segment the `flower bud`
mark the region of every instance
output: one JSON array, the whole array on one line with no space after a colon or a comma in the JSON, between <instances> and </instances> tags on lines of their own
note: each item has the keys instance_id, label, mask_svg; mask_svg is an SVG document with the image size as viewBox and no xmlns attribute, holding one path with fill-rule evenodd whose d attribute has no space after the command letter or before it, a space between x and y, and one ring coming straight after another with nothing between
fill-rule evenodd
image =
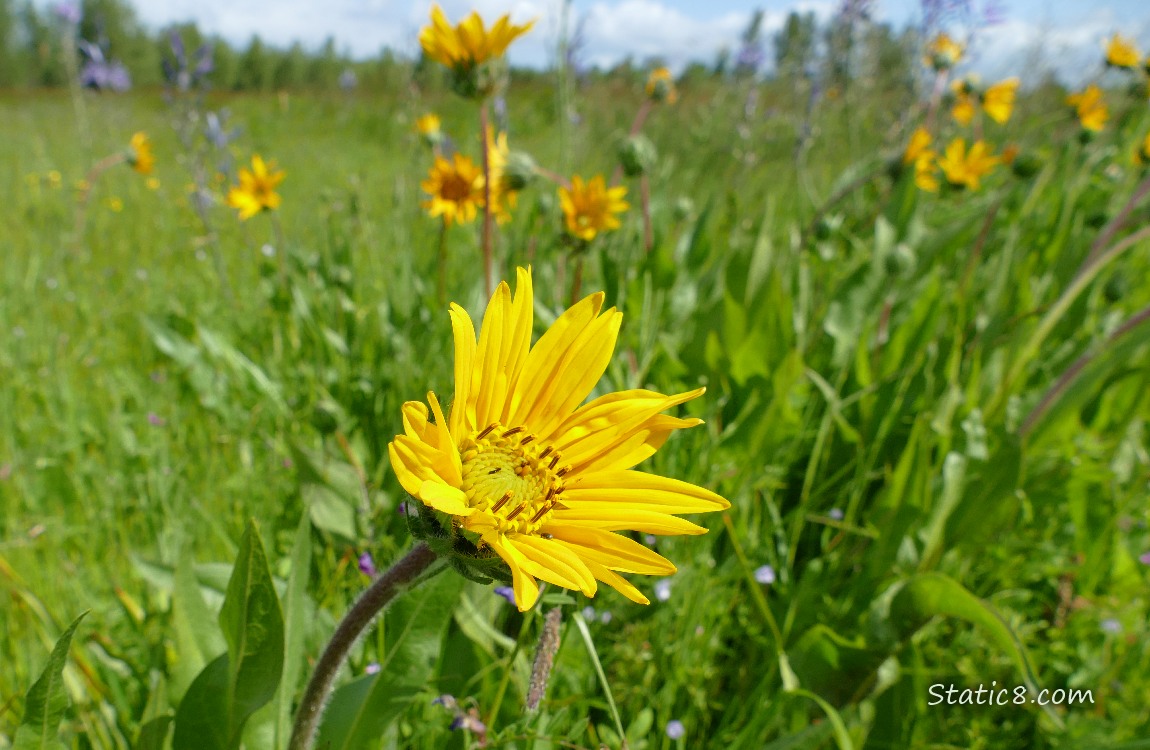
<instances>
[{"instance_id":1,"label":"flower bud","mask_svg":"<svg viewBox=\"0 0 1150 750\"><path fill-rule=\"evenodd\" d=\"M537 174L537 166L531 155L521 151L512 151L508 154L502 177L502 188L507 191L520 191L527 187L535 178Z\"/></svg>"},{"instance_id":2,"label":"flower bud","mask_svg":"<svg viewBox=\"0 0 1150 750\"><path fill-rule=\"evenodd\" d=\"M657 159L657 152L653 143L640 133L626 138L619 143L617 154L625 174L629 177L636 177L647 173L654 165Z\"/></svg>"}]
</instances>

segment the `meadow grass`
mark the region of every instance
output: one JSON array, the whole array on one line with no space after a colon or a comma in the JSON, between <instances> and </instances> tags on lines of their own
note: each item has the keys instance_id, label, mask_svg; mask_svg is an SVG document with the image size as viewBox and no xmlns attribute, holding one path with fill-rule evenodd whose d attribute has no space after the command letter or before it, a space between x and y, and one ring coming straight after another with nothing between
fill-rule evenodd
<instances>
[{"instance_id":1,"label":"meadow grass","mask_svg":"<svg viewBox=\"0 0 1150 750\"><path fill-rule=\"evenodd\" d=\"M886 168L909 130L908 102L856 92L815 110L810 141L797 148L806 102L782 85L765 87L751 111L747 84L715 85L686 86L680 104L655 110L645 129L661 153L651 177L653 248L644 252L638 211L588 251L583 290L602 290L626 315L617 353L596 393L644 386L668 393L706 384L707 395L683 408L708 423L673 437L649 469L717 490L733 502L729 512L699 519L708 536L659 539L656 549L680 566L663 600L651 580L635 580L653 601L642 608L609 591L549 599L597 611L589 627L631 747L1136 747L1150 732L1150 658L1146 637L1147 465L1147 330L1120 326L1148 302L1146 243L1134 244L1059 308L1096 240L1142 179L1127 157L1147 118L1133 106L1110 133L1083 144L1054 99L1031 95L1011 129L995 131L1043 160L1031 178L999 171L981 191L930 197ZM23 697L67 623L86 609L64 677L73 705L61 733L68 747L163 747L140 740L141 726L170 714L198 671L223 649L213 621L248 518L256 518L274 575L286 586L301 518L313 551L302 609L301 656L312 659L366 579L355 562L366 551L382 566L411 544L385 446L400 429L400 404L452 388L451 330L436 293L438 224L422 214L419 183L431 162L411 123L433 109L462 150L477 154L475 114L465 101L408 90L386 97L212 96L245 130L231 150L239 163L258 152L286 169L283 210L241 224L225 206L211 208L214 237L189 208L188 173L159 93L88 98L91 151L85 150L66 94L5 95L0 99L3 223L0 227L0 583L0 748L23 714ZM619 747L608 704L584 642L568 626L541 714L522 715L530 653L543 617L519 614L483 585L450 588L423 685L375 747L464 747L473 742L431 698L444 692L479 710L495 747ZM608 79L578 93L579 123L560 126L553 90L535 81L512 88L508 117L512 146L585 175L613 170L613 140L626 131L641 99L641 83ZM531 263L542 324L566 307L572 275L552 186L529 187L497 246L501 279ZM1087 706L928 706L930 685L1092 689ZM82 233L77 237L75 180L141 129L156 142L158 189L123 167L94 183ZM476 230L450 229L448 293L477 318L485 301ZM350 659L357 676L403 638L403 609L388 614ZM261 711L247 728L247 747L277 747L274 711ZM1038 420L1026 418L1082 354L1091 357ZM285 256L292 289L277 292L278 261L260 248ZM823 202L859 175L871 175L824 213ZM1115 239L1146 225L1146 208L1138 205ZM663 728L682 720L687 737L672 741ZM306 669L280 694L298 697ZM768 585L754 577L767 564L777 577Z\"/></svg>"}]
</instances>

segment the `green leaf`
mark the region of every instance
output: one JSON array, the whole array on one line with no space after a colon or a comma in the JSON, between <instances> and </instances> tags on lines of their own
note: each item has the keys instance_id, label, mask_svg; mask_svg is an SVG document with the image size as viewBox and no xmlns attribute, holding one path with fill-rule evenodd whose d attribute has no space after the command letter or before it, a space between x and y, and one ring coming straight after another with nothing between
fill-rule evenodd
<instances>
[{"instance_id":1,"label":"green leaf","mask_svg":"<svg viewBox=\"0 0 1150 750\"><path fill-rule=\"evenodd\" d=\"M940 573L928 573L911 578L894 596L890 603L888 622L904 637L908 637L935 616L956 617L979 626L995 645L1013 659L1029 691L1039 693L1038 681L1025 645L999 612L992 605L976 596L956 581ZM1057 726L1062 726L1062 721L1049 706L1043 706L1047 713Z\"/></svg>"},{"instance_id":2,"label":"green leaf","mask_svg":"<svg viewBox=\"0 0 1150 750\"><path fill-rule=\"evenodd\" d=\"M229 699L230 727L237 740L243 723L254 711L271 700L282 676L284 657L284 624L279 602L270 573L262 543L254 521L249 522L240 546L240 551L220 616L219 623L227 642L230 659Z\"/></svg>"},{"instance_id":3,"label":"green leaf","mask_svg":"<svg viewBox=\"0 0 1150 750\"><path fill-rule=\"evenodd\" d=\"M196 577L191 557L184 554L177 563L172 582L172 621L177 648L177 660L171 669L177 696L183 693L210 659L224 651L227 645L214 625L211 611L206 604Z\"/></svg>"},{"instance_id":4,"label":"green leaf","mask_svg":"<svg viewBox=\"0 0 1150 750\"><path fill-rule=\"evenodd\" d=\"M320 726L316 746L336 750L355 750L378 747L380 738L389 725L411 702L417 695L430 687L444 632L450 620L464 582L456 575L440 575L398 600L387 612L385 622L389 650L380 661L380 673L357 679L335 691Z\"/></svg>"},{"instance_id":5,"label":"green leaf","mask_svg":"<svg viewBox=\"0 0 1150 750\"><path fill-rule=\"evenodd\" d=\"M291 566L284 606L285 620L285 656L282 679L276 698L276 747L286 747L291 729L293 693L303 668L304 650L304 635L307 622L305 605L307 594L307 584L310 572L312 553L311 520L305 515L297 530L291 554Z\"/></svg>"},{"instance_id":6,"label":"green leaf","mask_svg":"<svg viewBox=\"0 0 1150 750\"><path fill-rule=\"evenodd\" d=\"M24 716L14 738L13 750L37 750L59 746L57 735L60 722L69 703L63 682L63 672L75 631L87 612L77 617L57 641L42 673L26 694Z\"/></svg>"},{"instance_id":7,"label":"green leaf","mask_svg":"<svg viewBox=\"0 0 1150 750\"><path fill-rule=\"evenodd\" d=\"M174 717L170 715L162 715L145 723L141 727L138 739L132 750L164 750L167 737L170 731Z\"/></svg>"},{"instance_id":8,"label":"green leaf","mask_svg":"<svg viewBox=\"0 0 1150 750\"><path fill-rule=\"evenodd\" d=\"M182 700L176 714L173 750L232 750L239 747L245 723L254 712L271 700L280 681L284 660L284 625L279 603L255 521L249 521L229 583L219 620L228 651L214 659L195 679Z\"/></svg>"}]
</instances>

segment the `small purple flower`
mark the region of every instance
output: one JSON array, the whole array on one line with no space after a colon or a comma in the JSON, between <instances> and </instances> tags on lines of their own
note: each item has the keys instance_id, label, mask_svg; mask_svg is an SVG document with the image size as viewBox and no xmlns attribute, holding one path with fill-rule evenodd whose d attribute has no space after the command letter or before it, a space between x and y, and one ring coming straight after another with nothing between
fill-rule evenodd
<instances>
[{"instance_id":1,"label":"small purple flower","mask_svg":"<svg viewBox=\"0 0 1150 750\"><path fill-rule=\"evenodd\" d=\"M655 596L658 601L665 602L671 598L671 582L670 578L663 578L656 582L654 589Z\"/></svg>"},{"instance_id":2,"label":"small purple flower","mask_svg":"<svg viewBox=\"0 0 1150 750\"><path fill-rule=\"evenodd\" d=\"M683 724L680 720L674 719L667 723L665 730L667 737L673 740L678 740L684 737L685 733L685 728Z\"/></svg>"},{"instance_id":3,"label":"small purple flower","mask_svg":"<svg viewBox=\"0 0 1150 750\"><path fill-rule=\"evenodd\" d=\"M1145 552L1138 558L1141 563L1146 565L1150 565L1150 552Z\"/></svg>"},{"instance_id":4,"label":"small purple flower","mask_svg":"<svg viewBox=\"0 0 1150 750\"><path fill-rule=\"evenodd\" d=\"M374 563L372 555L368 552L363 552L358 559L358 566L360 571L365 575L371 578L375 578L378 572Z\"/></svg>"},{"instance_id":5,"label":"small purple flower","mask_svg":"<svg viewBox=\"0 0 1150 750\"><path fill-rule=\"evenodd\" d=\"M1100 626L1103 632L1110 634L1119 634L1124 630L1121 624L1116 618L1108 618L1101 621Z\"/></svg>"},{"instance_id":6,"label":"small purple flower","mask_svg":"<svg viewBox=\"0 0 1150 750\"><path fill-rule=\"evenodd\" d=\"M658 540L656 536L652 534L646 534L644 537L644 542L647 546L652 547L656 545Z\"/></svg>"},{"instance_id":7,"label":"small purple flower","mask_svg":"<svg viewBox=\"0 0 1150 750\"><path fill-rule=\"evenodd\" d=\"M161 427L165 425L166 421L162 418L153 412L149 412L147 415L148 422L153 426L157 427Z\"/></svg>"},{"instance_id":8,"label":"small purple flower","mask_svg":"<svg viewBox=\"0 0 1150 750\"><path fill-rule=\"evenodd\" d=\"M842 509L838 508L833 508L828 512L828 516L832 519L837 521L841 521L844 517L844 513Z\"/></svg>"},{"instance_id":9,"label":"small purple flower","mask_svg":"<svg viewBox=\"0 0 1150 750\"><path fill-rule=\"evenodd\" d=\"M613 618L613 614L609 611L603 611L599 617L599 621L604 624L607 624L611 622Z\"/></svg>"},{"instance_id":10,"label":"small purple flower","mask_svg":"<svg viewBox=\"0 0 1150 750\"><path fill-rule=\"evenodd\" d=\"M504 598L509 603L513 605L516 604L514 592L513 588L508 586L497 586L493 589L495 594Z\"/></svg>"},{"instance_id":11,"label":"small purple flower","mask_svg":"<svg viewBox=\"0 0 1150 750\"><path fill-rule=\"evenodd\" d=\"M443 694L432 700L432 705L438 705L443 706L448 709L454 711L458 708L458 704L455 698L449 694Z\"/></svg>"},{"instance_id":12,"label":"small purple flower","mask_svg":"<svg viewBox=\"0 0 1150 750\"><path fill-rule=\"evenodd\" d=\"M372 675L379 673L381 670L381 665L376 662L372 662L367 665L364 670L365 674Z\"/></svg>"},{"instance_id":13,"label":"small purple flower","mask_svg":"<svg viewBox=\"0 0 1150 750\"><path fill-rule=\"evenodd\" d=\"M61 21L67 24L75 25L80 22L82 15L82 10L78 3L68 1L57 3L52 9L53 14Z\"/></svg>"},{"instance_id":14,"label":"small purple flower","mask_svg":"<svg viewBox=\"0 0 1150 750\"><path fill-rule=\"evenodd\" d=\"M777 579L776 573L772 566L768 565L763 565L756 569L754 573L754 577L757 582L763 585L772 585Z\"/></svg>"},{"instance_id":15,"label":"small purple flower","mask_svg":"<svg viewBox=\"0 0 1150 750\"><path fill-rule=\"evenodd\" d=\"M584 619L588 622L593 622L596 618L596 610L591 606L587 606L583 608L582 613L581 613Z\"/></svg>"}]
</instances>

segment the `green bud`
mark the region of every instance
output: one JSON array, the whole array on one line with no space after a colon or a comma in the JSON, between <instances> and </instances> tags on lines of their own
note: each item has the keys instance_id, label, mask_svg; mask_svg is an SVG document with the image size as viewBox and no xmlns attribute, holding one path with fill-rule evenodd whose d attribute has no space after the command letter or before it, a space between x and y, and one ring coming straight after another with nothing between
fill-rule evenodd
<instances>
[{"instance_id":1,"label":"green bud","mask_svg":"<svg viewBox=\"0 0 1150 750\"><path fill-rule=\"evenodd\" d=\"M1044 165L1043 160L1035 154L1031 153L1025 153L1019 155L1012 164L1012 171L1014 175L1020 178L1030 178L1037 174Z\"/></svg>"},{"instance_id":2,"label":"green bud","mask_svg":"<svg viewBox=\"0 0 1150 750\"><path fill-rule=\"evenodd\" d=\"M636 177L647 173L654 165L657 159L657 151L653 143L646 137L641 134L629 136L621 141L617 149L617 154L625 174L629 177Z\"/></svg>"},{"instance_id":3,"label":"green bud","mask_svg":"<svg viewBox=\"0 0 1150 750\"><path fill-rule=\"evenodd\" d=\"M530 154L520 151L510 151L502 177L502 185L505 190L512 191L521 191L533 182L537 174L537 166Z\"/></svg>"},{"instance_id":4,"label":"green bud","mask_svg":"<svg viewBox=\"0 0 1150 750\"><path fill-rule=\"evenodd\" d=\"M673 207L673 215L676 221L680 221L689 219L695 214L695 205L692 199L686 196L681 196L676 201Z\"/></svg>"}]
</instances>

